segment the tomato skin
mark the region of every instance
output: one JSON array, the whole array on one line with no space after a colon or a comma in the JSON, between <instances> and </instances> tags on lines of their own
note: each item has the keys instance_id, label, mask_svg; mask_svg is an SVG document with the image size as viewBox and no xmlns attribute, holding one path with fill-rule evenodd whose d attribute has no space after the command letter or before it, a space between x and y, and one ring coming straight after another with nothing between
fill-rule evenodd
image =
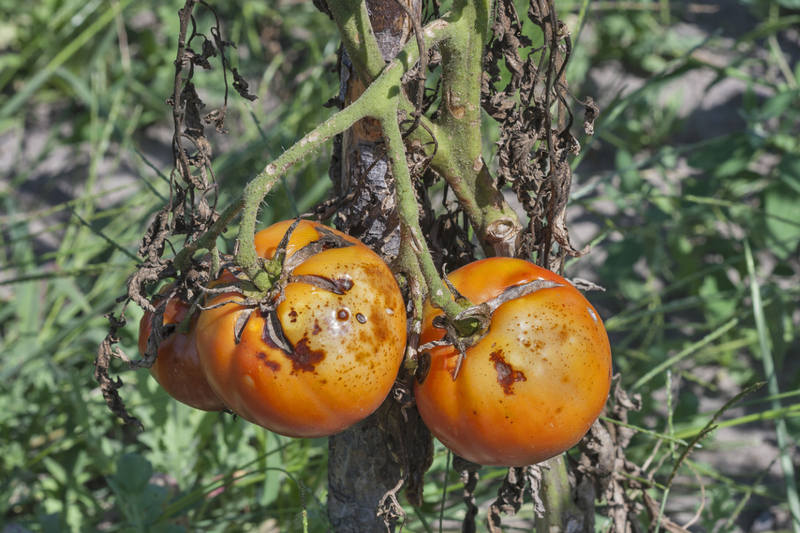
<instances>
[{"instance_id":1,"label":"tomato skin","mask_svg":"<svg viewBox=\"0 0 800 533\"><path fill-rule=\"evenodd\" d=\"M419 413L434 435L447 447L460 456L479 464L499 466L523 466L544 461L567 450L579 442L602 411L610 388L612 366L609 341L600 317L580 292L560 276L522 260L507 258L491 258L465 265L448 276L452 284L476 305L500 295L507 287L541 279L554 281L564 286L540 290L502 304L493 314L488 334L468 350L455 382L453 376L459 354L451 345L430 349L430 367L419 372L414 389ZM442 312L427 305L419 344L441 339L444 331L432 327L432 319Z\"/></svg>"},{"instance_id":2,"label":"tomato skin","mask_svg":"<svg viewBox=\"0 0 800 533\"><path fill-rule=\"evenodd\" d=\"M292 281L285 288L285 300L278 305L277 312L285 337L295 349L287 354L264 333L265 318L258 309L250 316L238 345L234 341L234 326L244 307L232 304L200 313L196 337L201 363L212 387L232 410L243 418L280 434L293 437L321 437L338 433L375 411L391 390L404 354L406 338L406 317L402 295L390 269L374 252L354 238L335 232L354 246L327 249L309 258L294 269L293 276L319 276L339 283L345 289L342 295L305 283ZM285 221L260 232L255 237L258 254L269 259L292 221ZM319 239L318 224L303 220L293 233L286 253L290 255L309 242ZM207 302L206 307L228 300L241 301L242 297L235 293L224 293Z\"/></svg>"},{"instance_id":3,"label":"tomato skin","mask_svg":"<svg viewBox=\"0 0 800 533\"><path fill-rule=\"evenodd\" d=\"M194 334L197 321L196 314L190 324L188 333L175 332L164 340L159 347L156 360L150 368L151 375L168 394L177 400L194 408L206 411L220 411L227 408L210 387L201 368L195 344ZM177 298L170 298L166 302L162 301L159 305L164 306L163 324L180 324L189 310L189 305ZM138 346L140 353L144 354L152 328L153 314L146 311L139 324L139 333ZM168 285L164 290L168 290L172 286Z\"/></svg>"}]
</instances>

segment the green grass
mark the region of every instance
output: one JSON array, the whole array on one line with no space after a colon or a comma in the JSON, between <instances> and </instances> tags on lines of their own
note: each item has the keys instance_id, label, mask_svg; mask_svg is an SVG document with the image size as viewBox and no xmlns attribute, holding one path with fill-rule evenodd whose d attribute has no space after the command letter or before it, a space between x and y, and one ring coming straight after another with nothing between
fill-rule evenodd
<instances>
[{"instance_id":1,"label":"green grass","mask_svg":"<svg viewBox=\"0 0 800 533\"><path fill-rule=\"evenodd\" d=\"M792 64L787 33L800 19L787 0L778 3L742 2L753 15L752 29L736 35L711 31L707 38L683 39L677 31L678 22L691 19L682 3L637 4L641 10L595 2L565 3L562 11L576 39L570 89L579 97L593 91L587 69L615 62L644 81L639 89L621 94L593 94L604 102L594 139L582 138L583 154L575 163L572 210L594 221L591 255L569 262L567 276L585 267L607 291L588 295L606 320L623 386L642 395L642 411L631 414L630 425L638 429L627 454L655 477L654 496L668 516L691 516L699 507L677 509L676 494L705 502L692 530L724 532L747 528L762 510L799 515L795 458L800 425L798 342L800 200L800 65ZM92 375L96 348L106 333L106 320L133 269L142 232L167 195L169 147L150 140L171 135L168 109L180 3L50 0L23 3L0 0L0 135L4 147L25 142L25 151L8 149L0 185L0 527L15 524L33 531L244 531L269 522L281 531L323 531L326 526L326 441L285 439L231 417L194 411L169 399L146 374L115 367L125 382L122 398L147 429L142 434L124 427L109 413ZM232 96L227 136L211 135L222 205L270 160L331 114L321 105L339 89L333 72L338 42L332 23L308 3L238 3L220 6L227 38L239 44L232 60L260 98L252 104ZM684 144L680 132L698 119L678 116L680 99L663 99L666 86L708 68L719 83L737 79L746 87L740 105L729 108L741 121L741 129ZM456 529L465 511L458 474L447 468L447 452L438 444L434 464L426 480L424 506L408 511L404 531L429 532ZM265 225L309 208L326 194L330 146L314 159L306 160L269 199L260 221ZM680 459L689 444L735 394L762 380L769 383L717 419L718 428L776 443L763 467L743 468L736 456L751 443L706 437L686 460ZM203 97L212 108L221 103L223 89L217 72L197 74ZM484 468L476 497L480 503L494 498L504 470ZM135 355L139 309L129 308L120 347ZM528 502L507 530L520 530L534 518ZM800 524L783 519L778 526L800 533ZM118 171L128 178L111 184L107 178ZM598 514L597 530L607 530L607 520ZM679 462L671 487L665 485Z\"/></svg>"}]
</instances>

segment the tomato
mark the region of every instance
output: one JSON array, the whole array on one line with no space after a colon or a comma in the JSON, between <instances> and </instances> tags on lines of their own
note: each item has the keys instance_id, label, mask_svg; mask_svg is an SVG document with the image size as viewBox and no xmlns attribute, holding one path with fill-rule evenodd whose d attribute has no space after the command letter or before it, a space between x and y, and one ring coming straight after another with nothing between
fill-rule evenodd
<instances>
[{"instance_id":1,"label":"tomato","mask_svg":"<svg viewBox=\"0 0 800 533\"><path fill-rule=\"evenodd\" d=\"M502 304L493 312L487 335L466 351L466 357L454 380L459 353L453 346L438 346L422 353L414 389L419 413L434 435L453 452L471 461L484 465L521 466L538 463L564 452L579 442L599 415L609 393L611 377L611 355L609 341L600 317L580 292L560 276L522 260L507 258L492 258L472 263L453 272L449 278L454 287L475 304L483 303L500 295L506 288L541 279L557 282L563 286L542 289ZM442 339L444 331L433 327L432 320L442 312L427 305L420 344Z\"/></svg>"},{"instance_id":2,"label":"tomato","mask_svg":"<svg viewBox=\"0 0 800 533\"><path fill-rule=\"evenodd\" d=\"M241 302L244 297L234 292L221 293L207 302L198 322L196 337L201 362L212 388L235 413L276 433L294 437L319 437L338 433L374 412L391 390L404 355L406 336L406 316L402 295L391 271L378 255L354 238L316 223L304 221L293 232L287 248L287 261L305 245L321 239L321 232L330 232L347 242L348 246L327 248L307 258L295 267L285 289L285 299L277 304L274 317L285 341L284 345L265 329L270 322L269 313L255 308L242 329L240 342L235 341L235 328L246 307L235 303L209 308L225 301ZM285 221L260 232L254 238L260 257L271 258L292 221Z\"/></svg>"},{"instance_id":3,"label":"tomato","mask_svg":"<svg viewBox=\"0 0 800 533\"><path fill-rule=\"evenodd\" d=\"M222 411L226 405L218 398L209 385L201 368L194 340L194 333L198 316L194 316L187 333L175 332L163 340L158 350L156 360L150 368L150 373L166 392L175 399L194 408L206 411ZM189 304L177 298L169 298L166 302L162 300L159 305L164 307L163 324L180 324L189 310ZM138 345L139 351L144 354L152 328L153 314L146 311L140 322ZM170 284L162 292L169 290Z\"/></svg>"}]
</instances>

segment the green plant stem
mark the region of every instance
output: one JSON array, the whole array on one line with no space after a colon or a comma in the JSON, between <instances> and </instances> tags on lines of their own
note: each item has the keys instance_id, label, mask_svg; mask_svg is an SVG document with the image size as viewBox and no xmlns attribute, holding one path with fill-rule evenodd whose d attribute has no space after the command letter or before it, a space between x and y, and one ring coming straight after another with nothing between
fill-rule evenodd
<instances>
[{"instance_id":1,"label":"green plant stem","mask_svg":"<svg viewBox=\"0 0 800 533\"><path fill-rule=\"evenodd\" d=\"M229 223L242 211L242 218L238 237L240 249L235 259L237 264L247 275L260 291L266 291L271 288L272 282L268 273L262 267L255 248L254 237L259 207L270 190L296 162L315 150L323 143L333 136L344 131L360 119L371 115L370 109L376 107L382 97L374 95L384 86L391 83L386 77L380 87L367 92L355 103L336 114L292 146L270 164L249 183L241 195L234 200L223 212L215 224L204 234L194 242L186 246L175 256L175 267L181 270L187 267L189 258L200 249L214 250L216 241Z\"/></svg>"},{"instance_id":2,"label":"green plant stem","mask_svg":"<svg viewBox=\"0 0 800 533\"><path fill-rule=\"evenodd\" d=\"M483 0L469 1L462 0L455 3L452 11L442 19L451 26L451 37L439 43L442 59L441 93L442 97L441 113L433 131L438 143L438 151L430 166L443 176L452 189L484 248L487 255L513 255L516 250L516 239L521 229L517 215L505 202L482 158L481 115L481 85L475 82L483 76L483 55L490 25L490 3Z\"/></svg>"},{"instance_id":3,"label":"green plant stem","mask_svg":"<svg viewBox=\"0 0 800 533\"><path fill-rule=\"evenodd\" d=\"M464 307L453 300L452 295L439 276L420 226L415 193L406 161L405 147L395 113L391 111L378 118L381 122L383 135L386 143L387 156L395 181L401 232L401 249L405 258L409 255L416 258L404 265L413 271L407 273L413 278L421 275L425 282L431 303L443 310L448 317L453 318L469 306ZM408 253L411 248L414 253Z\"/></svg>"},{"instance_id":4,"label":"green plant stem","mask_svg":"<svg viewBox=\"0 0 800 533\"><path fill-rule=\"evenodd\" d=\"M263 269L255 247L254 237L258 211L261 204L269 191L296 162L315 150L328 139L346 130L363 117L375 115L373 110L383 98L381 91L386 92L387 76L382 83L372 85L355 103L336 114L292 146L270 164L252 181L247 186L242 194L243 200L242 217L238 234L239 252L235 258L237 264L260 291L267 291L271 288L273 281L267 271Z\"/></svg>"},{"instance_id":5,"label":"green plant stem","mask_svg":"<svg viewBox=\"0 0 800 533\"><path fill-rule=\"evenodd\" d=\"M254 238L258 208L270 189L293 164L331 137L346 130L362 118L371 117L380 120L397 191L402 241L406 247L401 256L416 258L404 264L411 279L423 279L431 301L452 318L465 309L464 304L457 304L438 274L420 226L415 193L406 162L406 152L398 122L398 112L408 115L414 109L401 89L401 76L417 62L419 51L415 40L410 41L397 57L384 67L372 31L364 31L366 12L362 2L343 0L330 2L330 7L357 72L370 84L357 101L335 115L286 151L251 182L242 194L244 200L239 235L239 252L234 260L260 291L268 291L272 284L272 277L263 267L255 249ZM462 0L444 21L429 25L424 32L427 47L454 39L454 44L447 49L450 66L445 71L449 82L442 84L449 93L449 113L439 126L431 124L431 128L439 132L438 137L447 138L451 146L464 145L460 150L447 150L455 162L456 175L450 174L457 194L479 236L484 238L490 223L500 219L507 225L513 211L497 211L496 190L481 158L480 115L480 88L475 86L474 79L481 74L483 48L489 21L489 4L483 0L479 6ZM461 68L470 68L471 76L466 76ZM456 43L456 35L463 36Z\"/></svg>"},{"instance_id":6,"label":"green plant stem","mask_svg":"<svg viewBox=\"0 0 800 533\"><path fill-rule=\"evenodd\" d=\"M581 512L573 500L564 454L561 454L547 461L542 469L542 483L540 494L545 509L543 516L535 518L536 531L542 532L561 531L575 531L580 530L584 519Z\"/></svg>"},{"instance_id":7,"label":"green plant stem","mask_svg":"<svg viewBox=\"0 0 800 533\"><path fill-rule=\"evenodd\" d=\"M745 255L750 283L751 294L762 362L767 380L769 393L773 396L778 396L780 391L771 350L769 344L769 332L767 327L762 304L759 284L757 280L753 255L748 241L744 240ZM781 417L775 420L777 441L780 455L780 463L783 471L789 507L792 518L792 528L795 533L800 533L800 499L795 479L795 473L789 446L788 432L785 419ZM781 409L781 402L776 399L771 402L773 410Z\"/></svg>"},{"instance_id":8,"label":"green plant stem","mask_svg":"<svg viewBox=\"0 0 800 533\"><path fill-rule=\"evenodd\" d=\"M371 26L364 0L328 0L329 8L339 29L345 48L354 67L365 87L369 86L378 77L385 66L385 62Z\"/></svg>"},{"instance_id":9,"label":"green plant stem","mask_svg":"<svg viewBox=\"0 0 800 533\"><path fill-rule=\"evenodd\" d=\"M336 114L283 153L250 182L241 195L228 206L214 225L202 236L182 249L175 258L176 269L182 270L188 267L188 261L194 253L202 249L213 250L216 240L225 228L239 213L243 213L238 237L240 249L236 257L237 264L247 275L260 291L268 291L272 284L270 276L263 268L255 250L254 237L258 209L266 195L292 165L316 149L329 138L346 130L359 120L368 117L378 118L387 108L392 110L392 122L396 122L395 110L402 104L411 111L411 104L401 99L399 89L402 75L418 58L417 42L411 42L403 52L401 61L399 57L383 69L380 74L356 102ZM429 46L448 36L445 27L438 31L426 31L426 38L430 39ZM332 7L349 10L354 9L352 2L333 3ZM363 65L372 72L377 68L374 61L363 61ZM357 25L348 24L344 27L352 34ZM361 57L369 52L359 51L352 54ZM349 38L345 43L355 41ZM364 45L368 50L373 47Z\"/></svg>"},{"instance_id":10,"label":"green plant stem","mask_svg":"<svg viewBox=\"0 0 800 533\"><path fill-rule=\"evenodd\" d=\"M784 77L789 88L793 90L798 89L798 84L790 65L789 65L777 39L777 33L771 33L768 38L771 52L780 70ZM775 23L780 17L780 5L775 3L770 6L769 21Z\"/></svg>"},{"instance_id":11,"label":"green plant stem","mask_svg":"<svg viewBox=\"0 0 800 533\"><path fill-rule=\"evenodd\" d=\"M737 325L739 321L739 318L734 318L699 341L690 345L679 353L656 366L635 382L631 389L633 391L637 390L657 375L674 364L697 351L715 340Z\"/></svg>"},{"instance_id":12,"label":"green plant stem","mask_svg":"<svg viewBox=\"0 0 800 533\"><path fill-rule=\"evenodd\" d=\"M381 122L389 162L395 181L401 232L401 244L398 262L407 275L412 285L412 294L428 294L433 304L443 309L446 315L453 318L466 308L462 305L457 304L439 276L420 226L416 197L406 160L406 151L398 121L398 113L410 115L414 108L401 89L401 75L411 69L420 56L416 40L411 40L397 56L383 70L356 102L344 110L353 109L363 102L378 97L384 100L377 100L370 107L375 113L371 116ZM353 22L348 23L347 12L357 19L359 11L347 1L332 1L329 6L342 34L344 44L359 76L369 80L375 73L369 71L369 56L378 48L364 41L375 41L371 31L360 36L353 34ZM440 21L425 28L424 33L426 48L445 41L453 35L453 24ZM426 121L426 127L435 127Z\"/></svg>"},{"instance_id":13,"label":"green plant stem","mask_svg":"<svg viewBox=\"0 0 800 533\"><path fill-rule=\"evenodd\" d=\"M442 78L443 112L435 124L423 117L424 127L414 131L406 141L425 144L431 141L429 131L435 136L439 148L430 164L433 169L445 178L457 197L487 255L513 255L521 225L515 212L506 204L482 158L480 85L474 82L482 77L483 53L490 24L490 3L484 0L475 2L459 0L449 14L425 27L423 31L426 50L439 44L443 57ZM352 0L333 0L328 4L341 33L344 45L360 79L368 86L377 78L383 65L383 60L372 30L362 32L366 13L363 2ZM411 39L395 59L408 71L417 63L420 53L415 39ZM398 78L396 109L410 117L415 109L402 90Z\"/></svg>"}]
</instances>

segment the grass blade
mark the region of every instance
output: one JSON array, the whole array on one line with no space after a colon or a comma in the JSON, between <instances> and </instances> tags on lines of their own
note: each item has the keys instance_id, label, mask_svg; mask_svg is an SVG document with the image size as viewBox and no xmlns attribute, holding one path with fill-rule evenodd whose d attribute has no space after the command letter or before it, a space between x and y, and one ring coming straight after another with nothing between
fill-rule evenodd
<instances>
[{"instance_id":1,"label":"grass blade","mask_svg":"<svg viewBox=\"0 0 800 533\"><path fill-rule=\"evenodd\" d=\"M780 391L769 341L769 335L761 299L760 288L756 277L754 259L749 243L746 239L744 245L745 255L751 290L752 302L759 342L759 347L765 375L767 379L769 393L774 396L778 396ZM792 459L788 445L788 434L785 419L781 417L775 420L776 432L780 456L780 462L784 477L794 533L800 533L800 504ZM771 402L773 409L780 409L781 405L779 399L775 399Z\"/></svg>"}]
</instances>

